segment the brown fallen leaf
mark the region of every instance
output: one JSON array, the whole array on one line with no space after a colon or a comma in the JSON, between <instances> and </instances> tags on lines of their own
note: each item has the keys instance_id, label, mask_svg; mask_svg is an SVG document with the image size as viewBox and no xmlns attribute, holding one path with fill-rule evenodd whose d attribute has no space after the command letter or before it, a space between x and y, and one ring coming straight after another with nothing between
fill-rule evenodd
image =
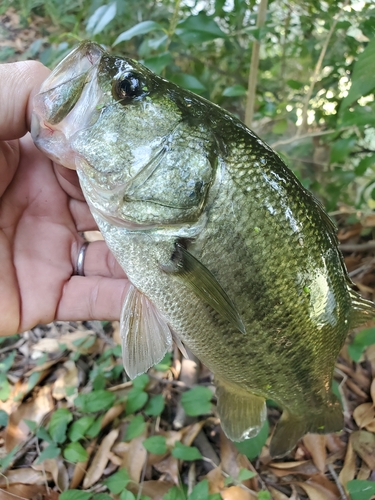
<instances>
[{"instance_id":1,"label":"brown fallen leaf","mask_svg":"<svg viewBox=\"0 0 375 500\"><path fill-rule=\"evenodd\" d=\"M112 422L124 411L124 407L126 407L122 404L117 404L109 409L105 414L102 420L101 425L101 429L105 428L108 424Z\"/></svg>"},{"instance_id":2,"label":"brown fallen leaf","mask_svg":"<svg viewBox=\"0 0 375 500\"><path fill-rule=\"evenodd\" d=\"M78 387L79 383L78 378L78 372L77 368L75 364L72 360L67 360L63 365L59 375L56 380L53 386L52 392L52 396L57 400L66 399L72 407L74 400L78 394Z\"/></svg>"},{"instance_id":3,"label":"brown fallen leaf","mask_svg":"<svg viewBox=\"0 0 375 500\"><path fill-rule=\"evenodd\" d=\"M358 454L363 461L367 464L370 469L375 469L375 436L373 433L361 430L362 431L356 431L351 434L351 440L354 451Z\"/></svg>"},{"instance_id":4,"label":"brown fallen leaf","mask_svg":"<svg viewBox=\"0 0 375 500\"><path fill-rule=\"evenodd\" d=\"M94 484L100 479L107 464L109 459L108 454L117 438L119 433L119 429L112 429L103 439L95 455L83 481L83 488L86 489L90 487Z\"/></svg>"},{"instance_id":5,"label":"brown fallen leaf","mask_svg":"<svg viewBox=\"0 0 375 500\"><path fill-rule=\"evenodd\" d=\"M356 423L360 429L365 428L375 420L375 409L372 403L368 402L358 405L353 412L353 417Z\"/></svg>"},{"instance_id":6,"label":"brown fallen leaf","mask_svg":"<svg viewBox=\"0 0 375 500\"><path fill-rule=\"evenodd\" d=\"M356 456L352 444L352 434L349 439L343 467L339 475L339 480L342 485L346 488L347 482L355 478L356 470Z\"/></svg>"},{"instance_id":7,"label":"brown fallen leaf","mask_svg":"<svg viewBox=\"0 0 375 500\"><path fill-rule=\"evenodd\" d=\"M313 462L317 468L320 472L324 472L326 467L326 456L327 458L326 449L325 435L309 433L303 437L303 443L304 445L311 455Z\"/></svg>"},{"instance_id":8,"label":"brown fallen leaf","mask_svg":"<svg viewBox=\"0 0 375 500\"><path fill-rule=\"evenodd\" d=\"M271 487L268 487L269 490L271 494L273 500L289 500L289 496L288 498L286 495L275 488Z\"/></svg>"},{"instance_id":9,"label":"brown fallen leaf","mask_svg":"<svg viewBox=\"0 0 375 500\"><path fill-rule=\"evenodd\" d=\"M179 485L180 481L179 466L179 460L171 455L154 465L154 468L159 472L165 474L167 480L172 481L175 485Z\"/></svg>"},{"instance_id":10,"label":"brown fallen leaf","mask_svg":"<svg viewBox=\"0 0 375 500\"><path fill-rule=\"evenodd\" d=\"M239 486L231 486L231 487L224 489L221 493L222 499L225 500L255 500L257 499L257 495L255 495Z\"/></svg>"},{"instance_id":11,"label":"brown fallen leaf","mask_svg":"<svg viewBox=\"0 0 375 500\"><path fill-rule=\"evenodd\" d=\"M47 480L51 480L51 474L46 475L41 471L36 471L29 467L17 469L10 470L4 474L0 474L0 486L5 486L9 484L15 484L19 483L26 484L43 484Z\"/></svg>"},{"instance_id":12,"label":"brown fallen leaf","mask_svg":"<svg viewBox=\"0 0 375 500\"><path fill-rule=\"evenodd\" d=\"M16 446L24 442L31 431L24 421L25 418L33 421L38 425L42 422L43 418L51 411L53 410L54 406L51 395L51 390L49 386L45 386L40 389L35 398L31 401L26 403L22 403L15 411L10 414L8 426L6 427L5 434L5 446L8 453L10 451Z\"/></svg>"},{"instance_id":13,"label":"brown fallen leaf","mask_svg":"<svg viewBox=\"0 0 375 500\"><path fill-rule=\"evenodd\" d=\"M337 500L341 497L334 495L328 490L318 485L313 485L308 482L298 482L297 485L301 487L307 494L310 500Z\"/></svg>"},{"instance_id":14,"label":"brown fallen leaf","mask_svg":"<svg viewBox=\"0 0 375 500\"><path fill-rule=\"evenodd\" d=\"M51 475L55 484L56 484L60 491L64 491L68 489L69 485L69 478L68 473L61 455L54 459L45 459L42 463L38 464L32 465L32 468L37 471L45 472L49 472Z\"/></svg>"},{"instance_id":15,"label":"brown fallen leaf","mask_svg":"<svg viewBox=\"0 0 375 500\"><path fill-rule=\"evenodd\" d=\"M135 438L134 438L128 443L124 443L128 445L128 446L122 457L122 467L126 468L129 474L130 479L137 483L141 480L141 475L147 459L147 451L143 445L143 441L147 438L148 432L148 428L146 427L143 433Z\"/></svg>"},{"instance_id":16,"label":"brown fallen leaf","mask_svg":"<svg viewBox=\"0 0 375 500\"><path fill-rule=\"evenodd\" d=\"M373 402L375 405L375 377L372 381L370 388L370 394Z\"/></svg>"},{"instance_id":17,"label":"brown fallen leaf","mask_svg":"<svg viewBox=\"0 0 375 500\"><path fill-rule=\"evenodd\" d=\"M83 479L86 473L88 464L91 456L96 447L97 439L96 437L89 445L86 449L88 456L87 460L84 462L78 462L75 466L73 474L70 484L70 489L74 489L78 487Z\"/></svg>"},{"instance_id":18,"label":"brown fallen leaf","mask_svg":"<svg viewBox=\"0 0 375 500\"><path fill-rule=\"evenodd\" d=\"M151 498L153 500L163 500L164 495L174 486L174 483L165 481L149 480L151 481L145 481L139 484L140 485L133 483L129 483L128 489L133 492L136 496L140 493Z\"/></svg>"},{"instance_id":19,"label":"brown fallen leaf","mask_svg":"<svg viewBox=\"0 0 375 500\"><path fill-rule=\"evenodd\" d=\"M220 493L224 488L224 475L223 475L221 466L219 464L219 466L215 468L208 472L207 476L206 474L206 479L208 480L209 486L209 493L211 494L216 493Z\"/></svg>"},{"instance_id":20,"label":"brown fallen leaf","mask_svg":"<svg viewBox=\"0 0 375 500\"><path fill-rule=\"evenodd\" d=\"M48 488L44 485L36 485L16 484L12 485L5 489L0 488L0 500L32 500L36 499L51 500L58 500L59 496L59 493Z\"/></svg>"}]
</instances>

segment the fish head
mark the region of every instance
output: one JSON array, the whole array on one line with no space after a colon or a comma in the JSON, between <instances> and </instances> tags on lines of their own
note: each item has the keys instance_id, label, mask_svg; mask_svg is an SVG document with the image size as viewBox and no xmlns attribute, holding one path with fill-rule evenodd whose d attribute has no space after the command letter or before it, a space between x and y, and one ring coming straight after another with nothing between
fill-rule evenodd
<instances>
[{"instance_id":1,"label":"fish head","mask_svg":"<svg viewBox=\"0 0 375 500\"><path fill-rule=\"evenodd\" d=\"M196 221L202 212L215 171L214 139L202 121L194 117L202 104L197 97L156 75L137 61L117 57L106 53L100 45L90 42L83 42L61 62L44 83L35 99L32 123L32 134L35 144L53 160L69 168L77 170L83 191L92 211L113 223L128 226L132 228L162 226Z\"/></svg>"}]
</instances>

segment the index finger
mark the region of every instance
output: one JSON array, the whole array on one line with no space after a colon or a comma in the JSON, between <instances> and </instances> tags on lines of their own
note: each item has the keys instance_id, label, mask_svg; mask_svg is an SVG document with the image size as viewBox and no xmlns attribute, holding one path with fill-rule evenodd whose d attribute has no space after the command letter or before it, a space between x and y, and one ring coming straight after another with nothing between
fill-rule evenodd
<instances>
[{"instance_id":1,"label":"index finger","mask_svg":"<svg viewBox=\"0 0 375 500\"><path fill-rule=\"evenodd\" d=\"M42 83L51 71L41 63L36 61L20 61L22 62L0 64L0 140L8 140L20 138L30 129L31 114L32 108L32 98L39 90Z\"/></svg>"}]
</instances>

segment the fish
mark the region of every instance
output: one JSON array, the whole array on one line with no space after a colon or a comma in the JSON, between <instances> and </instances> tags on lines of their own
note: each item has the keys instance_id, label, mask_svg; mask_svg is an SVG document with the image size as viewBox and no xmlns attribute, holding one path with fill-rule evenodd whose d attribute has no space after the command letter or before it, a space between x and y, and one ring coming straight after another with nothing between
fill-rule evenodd
<instances>
[{"instance_id":1,"label":"fish","mask_svg":"<svg viewBox=\"0 0 375 500\"><path fill-rule=\"evenodd\" d=\"M36 146L57 163L77 171L84 196L109 248L130 280L121 314L121 331L124 367L130 378L136 377L161 360L175 339L182 351L187 347L212 371L216 388L217 410L224 433L234 442L258 435L267 417L266 400L273 400L283 411L271 438L270 452L273 457L286 455L304 434L337 432L344 426L341 404L331 390L335 361L350 330L374 318L374 304L361 298L353 289L338 244L335 225L316 198L304 188L278 155L236 117L211 102L160 77L135 60L111 55L96 43L84 41L60 63L43 84L35 99L31 131Z\"/></svg>"}]
</instances>

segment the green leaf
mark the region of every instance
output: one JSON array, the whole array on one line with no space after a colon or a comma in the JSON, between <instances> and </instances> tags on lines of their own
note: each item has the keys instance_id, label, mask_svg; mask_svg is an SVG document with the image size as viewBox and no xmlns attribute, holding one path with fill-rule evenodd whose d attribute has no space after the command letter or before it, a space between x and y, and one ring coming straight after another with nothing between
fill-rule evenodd
<instances>
[{"instance_id":1,"label":"green leaf","mask_svg":"<svg viewBox=\"0 0 375 500\"><path fill-rule=\"evenodd\" d=\"M113 2L107 5L103 5L96 9L92 16L88 19L86 31L91 35L95 35L103 31L106 26L113 20L116 15L116 2Z\"/></svg>"},{"instance_id":2,"label":"green leaf","mask_svg":"<svg viewBox=\"0 0 375 500\"><path fill-rule=\"evenodd\" d=\"M93 424L95 420L93 416L84 416L79 419L72 424L69 429L68 433L69 439L73 442L78 441L83 438L88 430Z\"/></svg>"},{"instance_id":3,"label":"green leaf","mask_svg":"<svg viewBox=\"0 0 375 500\"><path fill-rule=\"evenodd\" d=\"M98 418L97 418L89 429L87 430L86 435L87 437L92 438L96 437L99 433L101 429L101 425L103 418L103 416L102 416Z\"/></svg>"},{"instance_id":4,"label":"green leaf","mask_svg":"<svg viewBox=\"0 0 375 500\"><path fill-rule=\"evenodd\" d=\"M372 328L364 329L357 334L354 339L352 343L348 346L348 350L349 354L353 361L358 362L364 350L369 346L375 344L375 327Z\"/></svg>"},{"instance_id":5,"label":"green leaf","mask_svg":"<svg viewBox=\"0 0 375 500\"><path fill-rule=\"evenodd\" d=\"M269 425L268 420L266 420L258 435L252 438L245 440L241 442L236 442L234 443L237 449L251 460L252 460L258 457L267 439L269 432Z\"/></svg>"},{"instance_id":6,"label":"green leaf","mask_svg":"<svg viewBox=\"0 0 375 500\"><path fill-rule=\"evenodd\" d=\"M136 411L141 409L146 403L148 399L148 394L145 392L137 388L132 388L129 392L127 399L126 406L126 415L132 414Z\"/></svg>"},{"instance_id":7,"label":"green leaf","mask_svg":"<svg viewBox=\"0 0 375 500\"><path fill-rule=\"evenodd\" d=\"M126 487L130 480L128 473L126 469L122 468L112 475L103 481L103 482L113 494L120 494Z\"/></svg>"},{"instance_id":8,"label":"green leaf","mask_svg":"<svg viewBox=\"0 0 375 500\"><path fill-rule=\"evenodd\" d=\"M187 461L190 461L202 459L202 456L200 452L196 447L192 446L187 446L181 443L177 442L176 442L174 447L172 451L172 455L176 458Z\"/></svg>"},{"instance_id":9,"label":"green leaf","mask_svg":"<svg viewBox=\"0 0 375 500\"><path fill-rule=\"evenodd\" d=\"M222 31L214 19L203 12L201 12L197 15L192 15L187 18L178 24L176 31L176 33L183 42L187 44L200 43L216 39L217 38L225 38L226 34Z\"/></svg>"},{"instance_id":10,"label":"green leaf","mask_svg":"<svg viewBox=\"0 0 375 500\"><path fill-rule=\"evenodd\" d=\"M38 458L36 463L38 464L42 462L46 459L53 459L57 457L60 454L61 450L55 443L51 443L41 452Z\"/></svg>"},{"instance_id":11,"label":"green leaf","mask_svg":"<svg viewBox=\"0 0 375 500\"><path fill-rule=\"evenodd\" d=\"M258 492L258 500L272 500L271 494L267 491L263 491L265 490Z\"/></svg>"},{"instance_id":12,"label":"green leaf","mask_svg":"<svg viewBox=\"0 0 375 500\"><path fill-rule=\"evenodd\" d=\"M332 391L333 393L337 398L340 402L341 406L343 406L342 397L340 392L339 387L340 384L335 380L333 380L332 383Z\"/></svg>"},{"instance_id":13,"label":"green leaf","mask_svg":"<svg viewBox=\"0 0 375 500\"><path fill-rule=\"evenodd\" d=\"M93 493L91 492L87 492L80 490L73 489L73 490L64 491L64 492L60 494L59 499L60 500L88 500L92 497Z\"/></svg>"},{"instance_id":14,"label":"green leaf","mask_svg":"<svg viewBox=\"0 0 375 500\"><path fill-rule=\"evenodd\" d=\"M371 167L375 167L375 154L369 156L367 156L361 159L359 163L355 168L354 173L355 171L356 176L363 176L367 170L367 169Z\"/></svg>"},{"instance_id":15,"label":"green leaf","mask_svg":"<svg viewBox=\"0 0 375 500\"><path fill-rule=\"evenodd\" d=\"M134 438L137 437L143 433L146 428L146 424L142 415L136 415L130 422L126 430L124 438L124 441L129 441Z\"/></svg>"},{"instance_id":16,"label":"green leaf","mask_svg":"<svg viewBox=\"0 0 375 500\"><path fill-rule=\"evenodd\" d=\"M98 390L86 394L82 394L76 397L74 401L75 405L79 408L84 412L90 413L108 409L113 406L115 401L116 397L113 393L105 390Z\"/></svg>"},{"instance_id":17,"label":"green leaf","mask_svg":"<svg viewBox=\"0 0 375 500\"><path fill-rule=\"evenodd\" d=\"M165 53L155 56L147 58L143 61L144 65L149 68L149 69L155 73L160 75L163 70L167 65L172 63L173 59L170 53L169 52L165 52Z\"/></svg>"},{"instance_id":18,"label":"green leaf","mask_svg":"<svg viewBox=\"0 0 375 500\"><path fill-rule=\"evenodd\" d=\"M177 85L196 93L201 94L206 91L206 88L195 76L181 73L178 73L171 75L170 79Z\"/></svg>"},{"instance_id":19,"label":"green leaf","mask_svg":"<svg viewBox=\"0 0 375 500\"><path fill-rule=\"evenodd\" d=\"M51 436L54 442L59 444L64 442L66 438L66 433L68 424L73 420L73 415L68 409L64 408L60 408L53 413L50 420L48 429Z\"/></svg>"},{"instance_id":20,"label":"green leaf","mask_svg":"<svg viewBox=\"0 0 375 500\"><path fill-rule=\"evenodd\" d=\"M83 448L81 444L77 442L73 443L71 443L66 446L63 453L64 458L69 461L75 463L80 462L84 462L88 459L88 455L87 451Z\"/></svg>"},{"instance_id":21,"label":"green leaf","mask_svg":"<svg viewBox=\"0 0 375 500\"><path fill-rule=\"evenodd\" d=\"M52 438L45 428L41 427L39 428L38 428L36 432L36 436L40 439L47 442L52 443L54 442Z\"/></svg>"},{"instance_id":22,"label":"green leaf","mask_svg":"<svg viewBox=\"0 0 375 500\"><path fill-rule=\"evenodd\" d=\"M370 500L373 495L375 495L375 484L373 481L361 480L351 480L347 482L346 486L351 496L351 500Z\"/></svg>"},{"instance_id":23,"label":"green leaf","mask_svg":"<svg viewBox=\"0 0 375 500\"><path fill-rule=\"evenodd\" d=\"M120 498L120 500L135 500L135 497L133 493L127 490L125 490L121 493Z\"/></svg>"},{"instance_id":24,"label":"green leaf","mask_svg":"<svg viewBox=\"0 0 375 500\"><path fill-rule=\"evenodd\" d=\"M148 438L143 441L143 445L146 449L148 451L151 453L156 454L163 454L167 452L166 438L163 436L153 436Z\"/></svg>"},{"instance_id":25,"label":"green leaf","mask_svg":"<svg viewBox=\"0 0 375 500\"><path fill-rule=\"evenodd\" d=\"M107 494L105 493L97 493L99 494L95 494L92 498L92 500L113 500L113 498Z\"/></svg>"},{"instance_id":26,"label":"green leaf","mask_svg":"<svg viewBox=\"0 0 375 500\"><path fill-rule=\"evenodd\" d=\"M351 126L356 126L361 127L369 125L375 126L375 106L371 105L361 106L357 105L352 109L346 109L340 114L339 125L343 127Z\"/></svg>"},{"instance_id":27,"label":"green leaf","mask_svg":"<svg viewBox=\"0 0 375 500\"><path fill-rule=\"evenodd\" d=\"M206 414L211 411L211 406L212 392L206 387L198 386L189 390L182 395L181 400L182 405L187 415L192 416L196 416Z\"/></svg>"},{"instance_id":28,"label":"green leaf","mask_svg":"<svg viewBox=\"0 0 375 500\"><path fill-rule=\"evenodd\" d=\"M296 80L290 79L286 81L287 85L291 88L295 90L299 90L303 88L304 87L304 83L301 82Z\"/></svg>"},{"instance_id":29,"label":"green leaf","mask_svg":"<svg viewBox=\"0 0 375 500\"><path fill-rule=\"evenodd\" d=\"M143 35L152 31L158 31L163 30L163 27L158 23L154 21L148 20L149 21L144 21L137 24L128 30L122 33L118 36L112 46L114 46L124 41L129 40L135 36Z\"/></svg>"},{"instance_id":30,"label":"green leaf","mask_svg":"<svg viewBox=\"0 0 375 500\"><path fill-rule=\"evenodd\" d=\"M247 89L241 85L239 84L235 84L235 85L225 88L222 95L226 97L234 97L246 95L247 91Z\"/></svg>"},{"instance_id":31,"label":"green leaf","mask_svg":"<svg viewBox=\"0 0 375 500\"><path fill-rule=\"evenodd\" d=\"M257 475L256 473L245 468L240 468L240 469L237 480L240 482L250 479L256 476Z\"/></svg>"},{"instance_id":32,"label":"green leaf","mask_svg":"<svg viewBox=\"0 0 375 500\"><path fill-rule=\"evenodd\" d=\"M8 425L8 419L9 419L8 415L4 410L0 410L0 426L2 426L4 427Z\"/></svg>"},{"instance_id":33,"label":"green leaf","mask_svg":"<svg viewBox=\"0 0 375 500\"><path fill-rule=\"evenodd\" d=\"M152 368L156 369L154 370L161 371L167 371L170 367L172 363L172 354L171 352L167 352L162 360Z\"/></svg>"},{"instance_id":34,"label":"green leaf","mask_svg":"<svg viewBox=\"0 0 375 500\"><path fill-rule=\"evenodd\" d=\"M8 400L10 394L11 388L7 378L6 373L0 373L0 401L4 401Z\"/></svg>"},{"instance_id":35,"label":"green leaf","mask_svg":"<svg viewBox=\"0 0 375 500\"><path fill-rule=\"evenodd\" d=\"M288 121L285 119L280 119L282 120L278 120L274 125L272 129L272 132L276 134L283 134L286 130L288 126Z\"/></svg>"},{"instance_id":36,"label":"green leaf","mask_svg":"<svg viewBox=\"0 0 375 500\"><path fill-rule=\"evenodd\" d=\"M341 111L349 106L360 97L368 95L375 87L375 38L373 38L361 54L360 53L354 67L352 77L352 84L348 94L344 99L341 105Z\"/></svg>"},{"instance_id":37,"label":"green leaf","mask_svg":"<svg viewBox=\"0 0 375 500\"><path fill-rule=\"evenodd\" d=\"M11 354L6 357L1 363L0 361L0 372L5 373L10 369L14 361L16 354L16 350L13 350Z\"/></svg>"},{"instance_id":38,"label":"green leaf","mask_svg":"<svg viewBox=\"0 0 375 500\"><path fill-rule=\"evenodd\" d=\"M209 496L209 487L208 482L207 480L203 480L195 485L191 493L188 497L188 500L207 500Z\"/></svg>"},{"instance_id":39,"label":"green leaf","mask_svg":"<svg viewBox=\"0 0 375 500\"><path fill-rule=\"evenodd\" d=\"M159 416L163 412L165 405L164 399L162 395L163 394L157 394L159 395L152 396L149 400L144 410L147 415L152 416Z\"/></svg>"},{"instance_id":40,"label":"green leaf","mask_svg":"<svg viewBox=\"0 0 375 500\"><path fill-rule=\"evenodd\" d=\"M140 375L133 380L133 388L135 388L141 390L145 389L145 388L148 384L150 380L148 375L147 374L144 374Z\"/></svg>"},{"instance_id":41,"label":"green leaf","mask_svg":"<svg viewBox=\"0 0 375 500\"><path fill-rule=\"evenodd\" d=\"M174 486L164 494L163 499L164 500L186 500L186 496L181 488L177 486Z\"/></svg>"},{"instance_id":42,"label":"green leaf","mask_svg":"<svg viewBox=\"0 0 375 500\"><path fill-rule=\"evenodd\" d=\"M356 143L356 138L352 137L347 138L341 138L337 140L331 144L330 159L331 163L343 163L345 162Z\"/></svg>"}]
</instances>

